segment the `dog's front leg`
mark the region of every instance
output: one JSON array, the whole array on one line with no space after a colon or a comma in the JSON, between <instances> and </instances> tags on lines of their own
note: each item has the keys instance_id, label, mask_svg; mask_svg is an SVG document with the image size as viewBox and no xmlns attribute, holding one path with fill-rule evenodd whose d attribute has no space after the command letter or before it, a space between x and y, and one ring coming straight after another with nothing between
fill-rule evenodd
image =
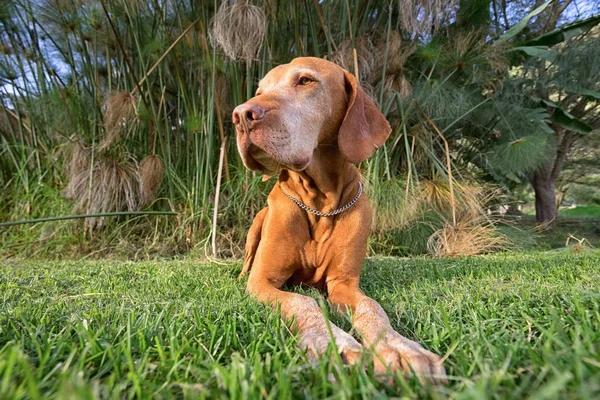
<instances>
[{"instance_id":1,"label":"dog's front leg","mask_svg":"<svg viewBox=\"0 0 600 400\"><path fill-rule=\"evenodd\" d=\"M349 308L353 311L353 326L363 339L363 346L374 351L374 364L376 373L381 374L403 370L409 373L413 370L420 379L424 377L432 377L441 381L445 381L445 371L442 360L435 354L425 349L419 344L402 336L393 329L388 317L381 306L374 300L366 296L358 286L358 279L342 282L332 282L328 287L330 302L342 310Z\"/></svg>"},{"instance_id":2,"label":"dog's front leg","mask_svg":"<svg viewBox=\"0 0 600 400\"><path fill-rule=\"evenodd\" d=\"M250 275L247 288L248 292L259 300L274 306L280 305L282 314L288 321L294 319L295 321L294 327L298 334L299 347L306 351L307 356L311 362L315 361L326 352L329 344L333 341L345 364L355 364L360 358L362 347L353 337L335 325L327 321L317 303L313 298L295 293L286 292L281 290L259 274L260 269L252 269Z\"/></svg>"},{"instance_id":3,"label":"dog's front leg","mask_svg":"<svg viewBox=\"0 0 600 400\"><path fill-rule=\"evenodd\" d=\"M262 234L262 229L264 221L268 212L268 206L258 212L254 219L247 235L244 258L243 267L238 277L241 278L247 274L252 267L261 238Z\"/></svg>"}]
</instances>

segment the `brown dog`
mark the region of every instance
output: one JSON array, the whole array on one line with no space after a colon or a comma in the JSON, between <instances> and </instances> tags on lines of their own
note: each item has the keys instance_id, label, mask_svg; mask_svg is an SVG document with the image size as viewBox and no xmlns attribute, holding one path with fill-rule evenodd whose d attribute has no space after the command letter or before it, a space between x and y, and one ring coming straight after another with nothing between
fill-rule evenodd
<instances>
[{"instance_id":1,"label":"brown dog","mask_svg":"<svg viewBox=\"0 0 600 400\"><path fill-rule=\"evenodd\" d=\"M366 252L371 216L370 202L362 192L361 176L354 164L363 161L385 142L391 131L389 123L360 87L353 75L328 61L316 58L296 58L291 63L274 68L260 81L256 96L233 110L233 121L236 126L238 149L247 168L261 171L269 177L279 173L279 180L267 198L267 206L257 214L248 234L242 275L249 271L248 292L263 302L279 304L285 318L295 318L301 346L311 358L325 353L331 338L326 321L314 299L302 295L281 290L284 284L305 284L327 289L329 301L340 310L352 310L354 328L362 338L363 346L374 350L375 371L379 373L414 370L419 376L434 375L443 378L445 370L439 357L394 331L382 307L359 289L359 278ZM332 324L330 328L336 345L345 363L355 363L359 359L362 347L352 336Z\"/></svg>"}]
</instances>

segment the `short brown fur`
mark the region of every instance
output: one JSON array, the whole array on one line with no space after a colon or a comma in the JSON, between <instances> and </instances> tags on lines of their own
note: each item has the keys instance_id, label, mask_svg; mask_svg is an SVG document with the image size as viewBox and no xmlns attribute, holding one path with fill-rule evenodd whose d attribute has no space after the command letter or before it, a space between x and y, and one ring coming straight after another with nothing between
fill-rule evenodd
<instances>
[{"instance_id":1,"label":"short brown fur","mask_svg":"<svg viewBox=\"0 0 600 400\"><path fill-rule=\"evenodd\" d=\"M359 277L366 254L372 207L364 193L351 208L335 216L321 217L305 211L287 197L282 189L311 208L326 212L342 207L356 196L361 178L359 171L353 164L363 161L385 142L391 130L385 118L364 92L353 75L330 62L316 58L297 58L290 63L271 70L260 83L256 96L234 110L233 119L237 129L238 148L246 166L270 176L279 173L278 182L268 196L267 207L258 213L249 231L242 275L249 273L247 291L264 303L280 304L283 315L288 319L295 318L300 344L310 357L318 357L325 352L331 339L326 321L313 298L281 290L285 284L304 284L326 289L329 301L340 310L352 310L354 328L362 337L362 345L350 335L334 325L330 325L334 342L346 363L357 363L364 346L374 351L373 361L378 374L412 369L419 376L435 376L443 381L445 372L441 359L415 342L405 338L394 330L381 306L362 292L359 287Z\"/></svg>"}]
</instances>

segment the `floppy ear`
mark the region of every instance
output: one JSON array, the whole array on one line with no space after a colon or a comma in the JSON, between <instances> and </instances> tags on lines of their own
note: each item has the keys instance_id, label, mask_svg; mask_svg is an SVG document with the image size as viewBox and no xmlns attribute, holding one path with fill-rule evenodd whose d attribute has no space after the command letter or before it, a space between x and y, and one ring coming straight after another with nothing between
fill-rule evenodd
<instances>
[{"instance_id":1,"label":"floppy ear","mask_svg":"<svg viewBox=\"0 0 600 400\"><path fill-rule=\"evenodd\" d=\"M348 104L345 117L340 127L338 135L338 146L341 153L345 159L352 163L357 164L366 159L386 141L392 131L389 123L371 100L367 96L356 80L355 76L344 70L345 78L346 90L348 97Z\"/></svg>"}]
</instances>

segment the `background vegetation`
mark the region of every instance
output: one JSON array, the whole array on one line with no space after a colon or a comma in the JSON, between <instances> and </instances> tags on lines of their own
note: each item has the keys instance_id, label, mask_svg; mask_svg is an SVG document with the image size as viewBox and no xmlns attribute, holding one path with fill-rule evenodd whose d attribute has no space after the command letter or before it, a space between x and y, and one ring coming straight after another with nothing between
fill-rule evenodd
<instances>
[{"instance_id":1,"label":"background vegetation","mask_svg":"<svg viewBox=\"0 0 600 400\"><path fill-rule=\"evenodd\" d=\"M0 398L197 398L451 397L462 398L597 398L600 394L598 253L583 250L599 244L599 113L600 5L588 0L236 0L18 0L0 2L0 259L0 294ZM346 371L334 354L311 368L279 315L252 301L235 278L240 266L197 263L197 256L240 256L246 230L273 183L245 170L237 154L230 116L233 106L252 96L257 82L270 68L302 55L325 57L352 71L392 124L393 134L375 156L360 165L375 211L370 251L380 255L434 254L454 256L492 251L512 246L569 247L568 251L425 259L367 258L361 288L382 304L398 332L445 356L450 385L433 388L396 375L388 386L374 378L367 361ZM31 258L108 257L147 258L191 252L192 257L176 261L36 261ZM520 221L537 232L517 230L509 221L523 203L536 204ZM324 307L334 322L349 330L349 320ZM318 292L299 287L300 292L321 299ZM578 207L557 212L560 204Z\"/></svg>"},{"instance_id":2,"label":"background vegetation","mask_svg":"<svg viewBox=\"0 0 600 400\"><path fill-rule=\"evenodd\" d=\"M394 132L384 147L362 167L376 211L372 251L387 254L409 254L429 252L440 255L471 254L507 247L506 229L499 231L492 216L509 195L522 199L533 181L538 223L552 226L558 218L555 192L578 196L597 187L597 159L587 153L598 150L598 142L585 137L597 137L600 51L598 5L584 1L411 0L398 2L345 0L309 1L226 1L20 0L0 3L0 222L86 214L92 218L0 227L1 255L58 256L69 254L147 256L155 253L170 255L193 250L223 256L239 255L252 216L261 208L272 184L245 170L236 152L230 115L233 106L252 96L257 81L272 67L303 55L326 57L353 71L393 125ZM578 161L569 164L568 153ZM566 168L572 179L560 174Z\"/></svg>"}]
</instances>

